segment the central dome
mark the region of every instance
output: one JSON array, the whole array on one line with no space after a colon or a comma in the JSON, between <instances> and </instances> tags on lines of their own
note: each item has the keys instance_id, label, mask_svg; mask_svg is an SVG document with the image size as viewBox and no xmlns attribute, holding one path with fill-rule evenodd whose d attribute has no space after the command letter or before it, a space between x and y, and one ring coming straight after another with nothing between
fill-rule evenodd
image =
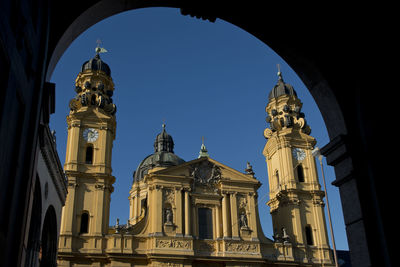
<instances>
[{"instance_id":1,"label":"central dome","mask_svg":"<svg viewBox=\"0 0 400 267\"><path fill-rule=\"evenodd\" d=\"M165 167L176 166L181 164L185 162L185 161L173 153L174 143L171 135L168 134L165 130L165 124L163 124L163 129L161 133L157 135L154 144L154 153L146 157L139 165L133 175L134 177L134 182L141 181L148 172L150 170L156 167Z\"/></svg>"}]
</instances>

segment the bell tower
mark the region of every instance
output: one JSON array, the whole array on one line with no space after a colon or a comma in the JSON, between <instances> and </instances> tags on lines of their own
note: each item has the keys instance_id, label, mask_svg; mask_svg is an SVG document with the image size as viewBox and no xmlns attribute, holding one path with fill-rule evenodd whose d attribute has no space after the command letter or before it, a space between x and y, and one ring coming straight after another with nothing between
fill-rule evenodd
<instances>
[{"instance_id":1,"label":"bell tower","mask_svg":"<svg viewBox=\"0 0 400 267\"><path fill-rule=\"evenodd\" d=\"M108 231L110 199L115 179L112 175L111 161L113 141L116 133L116 121L115 117L116 107L112 100L114 87L109 66L100 59L101 50L98 46L95 57L84 63L75 81L76 97L69 102L70 112L67 117L68 135L65 163L64 167L68 180L68 193L66 202L63 210L60 234L59 255L76 252L95 253L101 253L105 245L105 235Z\"/></svg>"},{"instance_id":2,"label":"bell tower","mask_svg":"<svg viewBox=\"0 0 400 267\"><path fill-rule=\"evenodd\" d=\"M264 148L263 153L266 158L268 168L270 199L267 204L270 208L273 224L275 241L291 245L303 252L297 254L306 259L310 259L314 262L332 262L328 239L324 209L324 194L319 183L315 160L312 154L316 141L310 134L312 129L306 124L305 114L301 112L302 104L293 87L283 81L282 73L278 72L278 81L270 93L266 111L268 113L267 120L269 127L265 129L264 136L268 140Z\"/></svg>"}]
</instances>

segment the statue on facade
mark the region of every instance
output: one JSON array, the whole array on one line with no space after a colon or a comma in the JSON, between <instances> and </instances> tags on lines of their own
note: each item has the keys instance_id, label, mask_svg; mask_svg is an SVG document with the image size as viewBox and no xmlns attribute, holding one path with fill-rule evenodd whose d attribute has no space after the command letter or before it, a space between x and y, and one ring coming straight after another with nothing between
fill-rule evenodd
<instances>
[{"instance_id":1,"label":"statue on facade","mask_svg":"<svg viewBox=\"0 0 400 267\"><path fill-rule=\"evenodd\" d=\"M245 213L246 212L242 212L240 216L240 224L241 228L248 228L248 224L247 217Z\"/></svg>"},{"instance_id":2,"label":"statue on facade","mask_svg":"<svg viewBox=\"0 0 400 267\"><path fill-rule=\"evenodd\" d=\"M172 214L173 216L171 209L170 210L169 208L165 210L165 224L167 224L171 225L172 223Z\"/></svg>"}]
</instances>

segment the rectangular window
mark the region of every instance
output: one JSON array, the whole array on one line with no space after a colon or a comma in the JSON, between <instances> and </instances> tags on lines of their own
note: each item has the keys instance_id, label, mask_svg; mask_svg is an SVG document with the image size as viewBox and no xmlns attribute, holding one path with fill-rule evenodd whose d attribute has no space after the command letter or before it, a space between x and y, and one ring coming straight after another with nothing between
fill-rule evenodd
<instances>
[{"instance_id":1,"label":"rectangular window","mask_svg":"<svg viewBox=\"0 0 400 267\"><path fill-rule=\"evenodd\" d=\"M81 216L81 220L80 231L81 235L83 233L88 233L89 221L89 214L87 212L83 212Z\"/></svg>"},{"instance_id":2,"label":"rectangular window","mask_svg":"<svg viewBox=\"0 0 400 267\"><path fill-rule=\"evenodd\" d=\"M92 164L93 162L93 148L92 146L88 146L86 149L85 162L87 164Z\"/></svg>"},{"instance_id":3,"label":"rectangular window","mask_svg":"<svg viewBox=\"0 0 400 267\"><path fill-rule=\"evenodd\" d=\"M312 229L310 225L308 225L305 227L306 241L307 245L314 245L313 238Z\"/></svg>"},{"instance_id":4,"label":"rectangular window","mask_svg":"<svg viewBox=\"0 0 400 267\"><path fill-rule=\"evenodd\" d=\"M208 208L199 208L198 211L198 220L199 238L202 239L211 239L213 238L212 219L212 210Z\"/></svg>"}]
</instances>

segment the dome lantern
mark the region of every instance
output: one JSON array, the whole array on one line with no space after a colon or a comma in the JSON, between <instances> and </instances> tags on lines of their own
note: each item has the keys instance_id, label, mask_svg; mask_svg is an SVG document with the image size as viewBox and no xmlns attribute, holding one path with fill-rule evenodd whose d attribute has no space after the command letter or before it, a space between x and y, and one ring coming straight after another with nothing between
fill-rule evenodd
<instances>
[{"instance_id":1,"label":"dome lantern","mask_svg":"<svg viewBox=\"0 0 400 267\"><path fill-rule=\"evenodd\" d=\"M139 165L133 175L134 182L138 182L142 180L147 173L152 169L156 167L165 167L176 166L186 162L178 156L173 152L174 144L172 136L167 133L165 129L165 123L161 126L163 127L162 132L157 135L154 144L154 153L146 157Z\"/></svg>"}]
</instances>

